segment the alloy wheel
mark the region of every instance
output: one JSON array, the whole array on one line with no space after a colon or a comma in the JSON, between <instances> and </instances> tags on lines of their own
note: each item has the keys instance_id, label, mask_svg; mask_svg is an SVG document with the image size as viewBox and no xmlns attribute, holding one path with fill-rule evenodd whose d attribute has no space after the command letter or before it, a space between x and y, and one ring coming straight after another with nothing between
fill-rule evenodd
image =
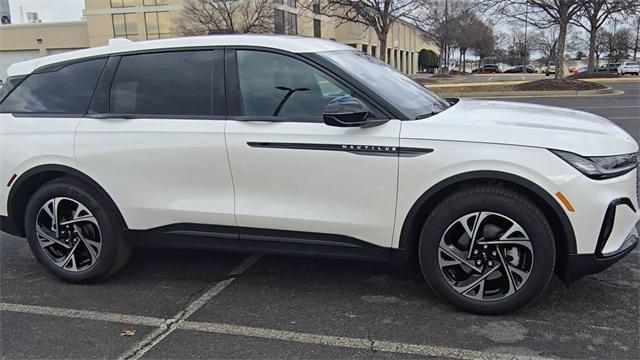
<instances>
[{"instance_id":1,"label":"alloy wheel","mask_svg":"<svg viewBox=\"0 0 640 360\"><path fill-rule=\"evenodd\" d=\"M45 202L39 210L36 219L36 234L39 245L48 258L57 266L67 271L76 272L87 270L95 264L100 256L102 245L102 239L99 225L95 217L88 208L76 200L65 197L55 197Z\"/></svg>"},{"instance_id":2,"label":"alloy wheel","mask_svg":"<svg viewBox=\"0 0 640 360\"><path fill-rule=\"evenodd\" d=\"M459 293L474 300L487 301L493 301L503 299L512 295L522 288L528 280L533 268L534 255L530 239L524 229L515 221L506 216L494 212L482 211L468 214L457 219L446 230L440 241L438 253L439 266L443 275L451 287Z\"/></svg>"}]
</instances>

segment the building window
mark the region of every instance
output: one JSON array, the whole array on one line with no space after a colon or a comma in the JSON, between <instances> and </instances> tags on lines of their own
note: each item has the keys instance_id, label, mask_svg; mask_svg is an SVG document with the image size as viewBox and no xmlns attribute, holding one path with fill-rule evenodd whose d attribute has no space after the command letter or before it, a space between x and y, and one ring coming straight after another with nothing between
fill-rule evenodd
<instances>
[{"instance_id":1,"label":"building window","mask_svg":"<svg viewBox=\"0 0 640 360\"><path fill-rule=\"evenodd\" d=\"M314 0L313 3L313 13L318 14L320 14L320 0Z\"/></svg>"},{"instance_id":2,"label":"building window","mask_svg":"<svg viewBox=\"0 0 640 360\"><path fill-rule=\"evenodd\" d=\"M130 7L134 7L136 2L136 0L111 0L111 7L113 8Z\"/></svg>"},{"instance_id":3,"label":"building window","mask_svg":"<svg viewBox=\"0 0 640 360\"><path fill-rule=\"evenodd\" d=\"M315 19L313 20L314 30L314 37L320 38L321 36L321 21L317 19Z\"/></svg>"},{"instance_id":4,"label":"building window","mask_svg":"<svg viewBox=\"0 0 640 360\"><path fill-rule=\"evenodd\" d=\"M273 0L274 4L284 4L284 0L274 0L274 2Z\"/></svg>"},{"instance_id":5,"label":"building window","mask_svg":"<svg viewBox=\"0 0 640 360\"><path fill-rule=\"evenodd\" d=\"M291 7L295 7L294 8L298 5L296 5L297 1L295 0L287 0L287 5Z\"/></svg>"},{"instance_id":6,"label":"building window","mask_svg":"<svg viewBox=\"0 0 640 360\"><path fill-rule=\"evenodd\" d=\"M168 4L168 0L144 0L143 4L145 5L143 6L153 6L162 5L166 5Z\"/></svg>"},{"instance_id":7,"label":"building window","mask_svg":"<svg viewBox=\"0 0 640 360\"><path fill-rule=\"evenodd\" d=\"M136 18L136 13L127 13L125 14L113 14L112 16L114 35L116 37L123 37L127 38L138 35L138 32Z\"/></svg>"},{"instance_id":8,"label":"building window","mask_svg":"<svg viewBox=\"0 0 640 360\"><path fill-rule=\"evenodd\" d=\"M377 47L372 45L371 48L371 56L372 56L376 58L378 57L377 54Z\"/></svg>"},{"instance_id":9,"label":"building window","mask_svg":"<svg viewBox=\"0 0 640 360\"><path fill-rule=\"evenodd\" d=\"M361 51L366 54L368 54L368 45L364 44L362 44L362 46Z\"/></svg>"},{"instance_id":10,"label":"building window","mask_svg":"<svg viewBox=\"0 0 640 360\"><path fill-rule=\"evenodd\" d=\"M149 12L145 14L145 22L147 35L147 39L156 39L167 38L171 36L170 29L170 25L169 12Z\"/></svg>"},{"instance_id":11,"label":"building window","mask_svg":"<svg viewBox=\"0 0 640 360\"><path fill-rule=\"evenodd\" d=\"M285 28L284 11L278 9L274 9L274 32L278 34L284 34L285 32Z\"/></svg>"},{"instance_id":12,"label":"building window","mask_svg":"<svg viewBox=\"0 0 640 360\"><path fill-rule=\"evenodd\" d=\"M287 13L287 34L294 35L298 34L297 33L297 15L293 13Z\"/></svg>"}]
</instances>

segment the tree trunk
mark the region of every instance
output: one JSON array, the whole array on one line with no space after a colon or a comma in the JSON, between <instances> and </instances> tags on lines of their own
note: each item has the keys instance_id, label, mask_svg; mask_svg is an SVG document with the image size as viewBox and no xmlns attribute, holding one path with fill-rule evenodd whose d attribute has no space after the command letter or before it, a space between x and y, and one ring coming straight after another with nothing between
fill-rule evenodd
<instances>
[{"instance_id":1,"label":"tree trunk","mask_svg":"<svg viewBox=\"0 0 640 360\"><path fill-rule=\"evenodd\" d=\"M588 56L588 72L593 72L595 69L594 65L595 61L595 55L596 41L597 29L593 27L592 26L590 33L589 53Z\"/></svg>"},{"instance_id":2,"label":"tree trunk","mask_svg":"<svg viewBox=\"0 0 640 360\"><path fill-rule=\"evenodd\" d=\"M556 62L556 66L555 79L562 79L564 76L564 60L565 46L567 30L567 22L561 20L559 26L560 24L558 39L557 43Z\"/></svg>"},{"instance_id":3,"label":"tree trunk","mask_svg":"<svg viewBox=\"0 0 640 360\"><path fill-rule=\"evenodd\" d=\"M380 34L378 34L379 44L380 50L379 48L380 58L381 61L386 63L387 61L387 34L385 33L384 35Z\"/></svg>"},{"instance_id":4,"label":"tree trunk","mask_svg":"<svg viewBox=\"0 0 640 360\"><path fill-rule=\"evenodd\" d=\"M463 72L466 72L466 49L465 52L463 54Z\"/></svg>"},{"instance_id":5,"label":"tree trunk","mask_svg":"<svg viewBox=\"0 0 640 360\"><path fill-rule=\"evenodd\" d=\"M463 55L462 50L459 49L459 66L458 66L460 73L462 70L462 57Z\"/></svg>"}]
</instances>

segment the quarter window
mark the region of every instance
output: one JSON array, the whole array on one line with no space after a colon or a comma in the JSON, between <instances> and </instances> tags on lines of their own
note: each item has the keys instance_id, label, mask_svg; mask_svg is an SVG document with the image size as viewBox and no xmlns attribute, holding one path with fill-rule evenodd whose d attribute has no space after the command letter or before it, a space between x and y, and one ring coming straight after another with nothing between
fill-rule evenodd
<instances>
[{"instance_id":1,"label":"quarter window","mask_svg":"<svg viewBox=\"0 0 640 360\"><path fill-rule=\"evenodd\" d=\"M118 114L161 115L210 115L212 111L213 59L213 51L184 51L123 56L115 76L110 93L110 112Z\"/></svg>"},{"instance_id":2,"label":"quarter window","mask_svg":"<svg viewBox=\"0 0 640 360\"><path fill-rule=\"evenodd\" d=\"M85 114L87 110L106 59L97 59L68 65L50 72L34 73L19 84L6 98L0 105L0 113L48 113L71 114Z\"/></svg>"},{"instance_id":3,"label":"quarter window","mask_svg":"<svg viewBox=\"0 0 640 360\"><path fill-rule=\"evenodd\" d=\"M324 108L333 98L352 94L349 90L319 70L301 61L288 56L273 53L247 50L237 50L239 81L244 115L251 116L310 117L321 119Z\"/></svg>"}]
</instances>

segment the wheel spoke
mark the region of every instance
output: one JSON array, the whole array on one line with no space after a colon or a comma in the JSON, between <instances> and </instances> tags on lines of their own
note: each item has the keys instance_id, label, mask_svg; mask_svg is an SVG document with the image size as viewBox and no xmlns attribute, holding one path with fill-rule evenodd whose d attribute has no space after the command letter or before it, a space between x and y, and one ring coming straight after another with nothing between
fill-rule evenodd
<instances>
[{"instance_id":1,"label":"wheel spoke","mask_svg":"<svg viewBox=\"0 0 640 360\"><path fill-rule=\"evenodd\" d=\"M501 235L499 239L502 240L529 240L524 230L520 225L514 222L513 222L511 226L505 233ZM511 235L515 233L519 233L523 235L523 236L518 237L514 238L511 238Z\"/></svg>"},{"instance_id":2,"label":"wheel spoke","mask_svg":"<svg viewBox=\"0 0 640 360\"><path fill-rule=\"evenodd\" d=\"M79 223L80 222L90 222L97 225L97 221L94 216L90 215L86 216L84 216L61 222L60 225L62 226Z\"/></svg>"},{"instance_id":3,"label":"wheel spoke","mask_svg":"<svg viewBox=\"0 0 640 360\"><path fill-rule=\"evenodd\" d=\"M47 247L53 245L54 243L62 246L68 249L72 247L67 244L66 244L58 239L46 233L46 231L39 226L37 226L36 230L36 234L43 238L43 239L39 239L43 247ZM43 241L44 238L45 241Z\"/></svg>"},{"instance_id":4,"label":"wheel spoke","mask_svg":"<svg viewBox=\"0 0 640 360\"><path fill-rule=\"evenodd\" d=\"M90 255L91 259L91 263L94 263L97 259L101 244L99 242L93 241L86 239L83 233L82 234L82 230L79 226L74 224L74 228L77 232L81 242L82 242L87 249Z\"/></svg>"},{"instance_id":5,"label":"wheel spoke","mask_svg":"<svg viewBox=\"0 0 640 360\"><path fill-rule=\"evenodd\" d=\"M471 288L465 292L466 295L475 299L482 300L484 297L484 289L486 281L486 278L481 280L477 286ZM474 288L478 288L477 292L474 294L470 293Z\"/></svg>"},{"instance_id":6,"label":"wheel spoke","mask_svg":"<svg viewBox=\"0 0 640 360\"><path fill-rule=\"evenodd\" d=\"M489 276L501 267L502 266L497 266L493 268L492 268L480 276L474 281L470 284L469 285L459 286L453 285L454 289L459 292L461 293L465 293L470 290L476 287L479 283L483 281Z\"/></svg>"},{"instance_id":7,"label":"wheel spoke","mask_svg":"<svg viewBox=\"0 0 640 360\"><path fill-rule=\"evenodd\" d=\"M509 286L509 288L506 294L505 293L506 296L510 295L516 291L517 289L512 275L508 267L509 264L505 261L504 255L502 253L502 249L498 249L497 253L498 253L502 266L504 270L504 274L507 278Z\"/></svg>"},{"instance_id":8,"label":"wheel spoke","mask_svg":"<svg viewBox=\"0 0 640 360\"><path fill-rule=\"evenodd\" d=\"M473 227L472 233L470 239L470 243L467 252L467 259L471 258L472 251L475 244L477 235L481 224L482 222L490 213L484 212L478 212Z\"/></svg>"},{"instance_id":9,"label":"wheel spoke","mask_svg":"<svg viewBox=\"0 0 640 360\"><path fill-rule=\"evenodd\" d=\"M471 268L478 273L482 273L482 270L474 264L455 252L455 250L445 245L440 245L440 250L455 260L448 260L454 263L450 265L463 264ZM440 257L441 260L445 260ZM441 262L441 268L443 265ZM444 266L450 266L449 264Z\"/></svg>"},{"instance_id":10,"label":"wheel spoke","mask_svg":"<svg viewBox=\"0 0 640 360\"><path fill-rule=\"evenodd\" d=\"M75 256L75 250L77 249L78 243L76 243L70 251L68 255L61 261L57 263L61 268L65 269L70 262L72 266L70 270L76 271L77 270L77 266Z\"/></svg>"},{"instance_id":11,"label":"wheel spoke","mask_svg":"<svg viewBox=\"0 0 640 360\"><path fill-rule=\"evenodd\" d=\"M514 245L526 247L529 251L533 252L532 246L530 241L528 240L496 240L494 241L483 241L478 243L478 244L483 245L500 245L498 246L507 245Z\"/></svg>"}]
</instances>

